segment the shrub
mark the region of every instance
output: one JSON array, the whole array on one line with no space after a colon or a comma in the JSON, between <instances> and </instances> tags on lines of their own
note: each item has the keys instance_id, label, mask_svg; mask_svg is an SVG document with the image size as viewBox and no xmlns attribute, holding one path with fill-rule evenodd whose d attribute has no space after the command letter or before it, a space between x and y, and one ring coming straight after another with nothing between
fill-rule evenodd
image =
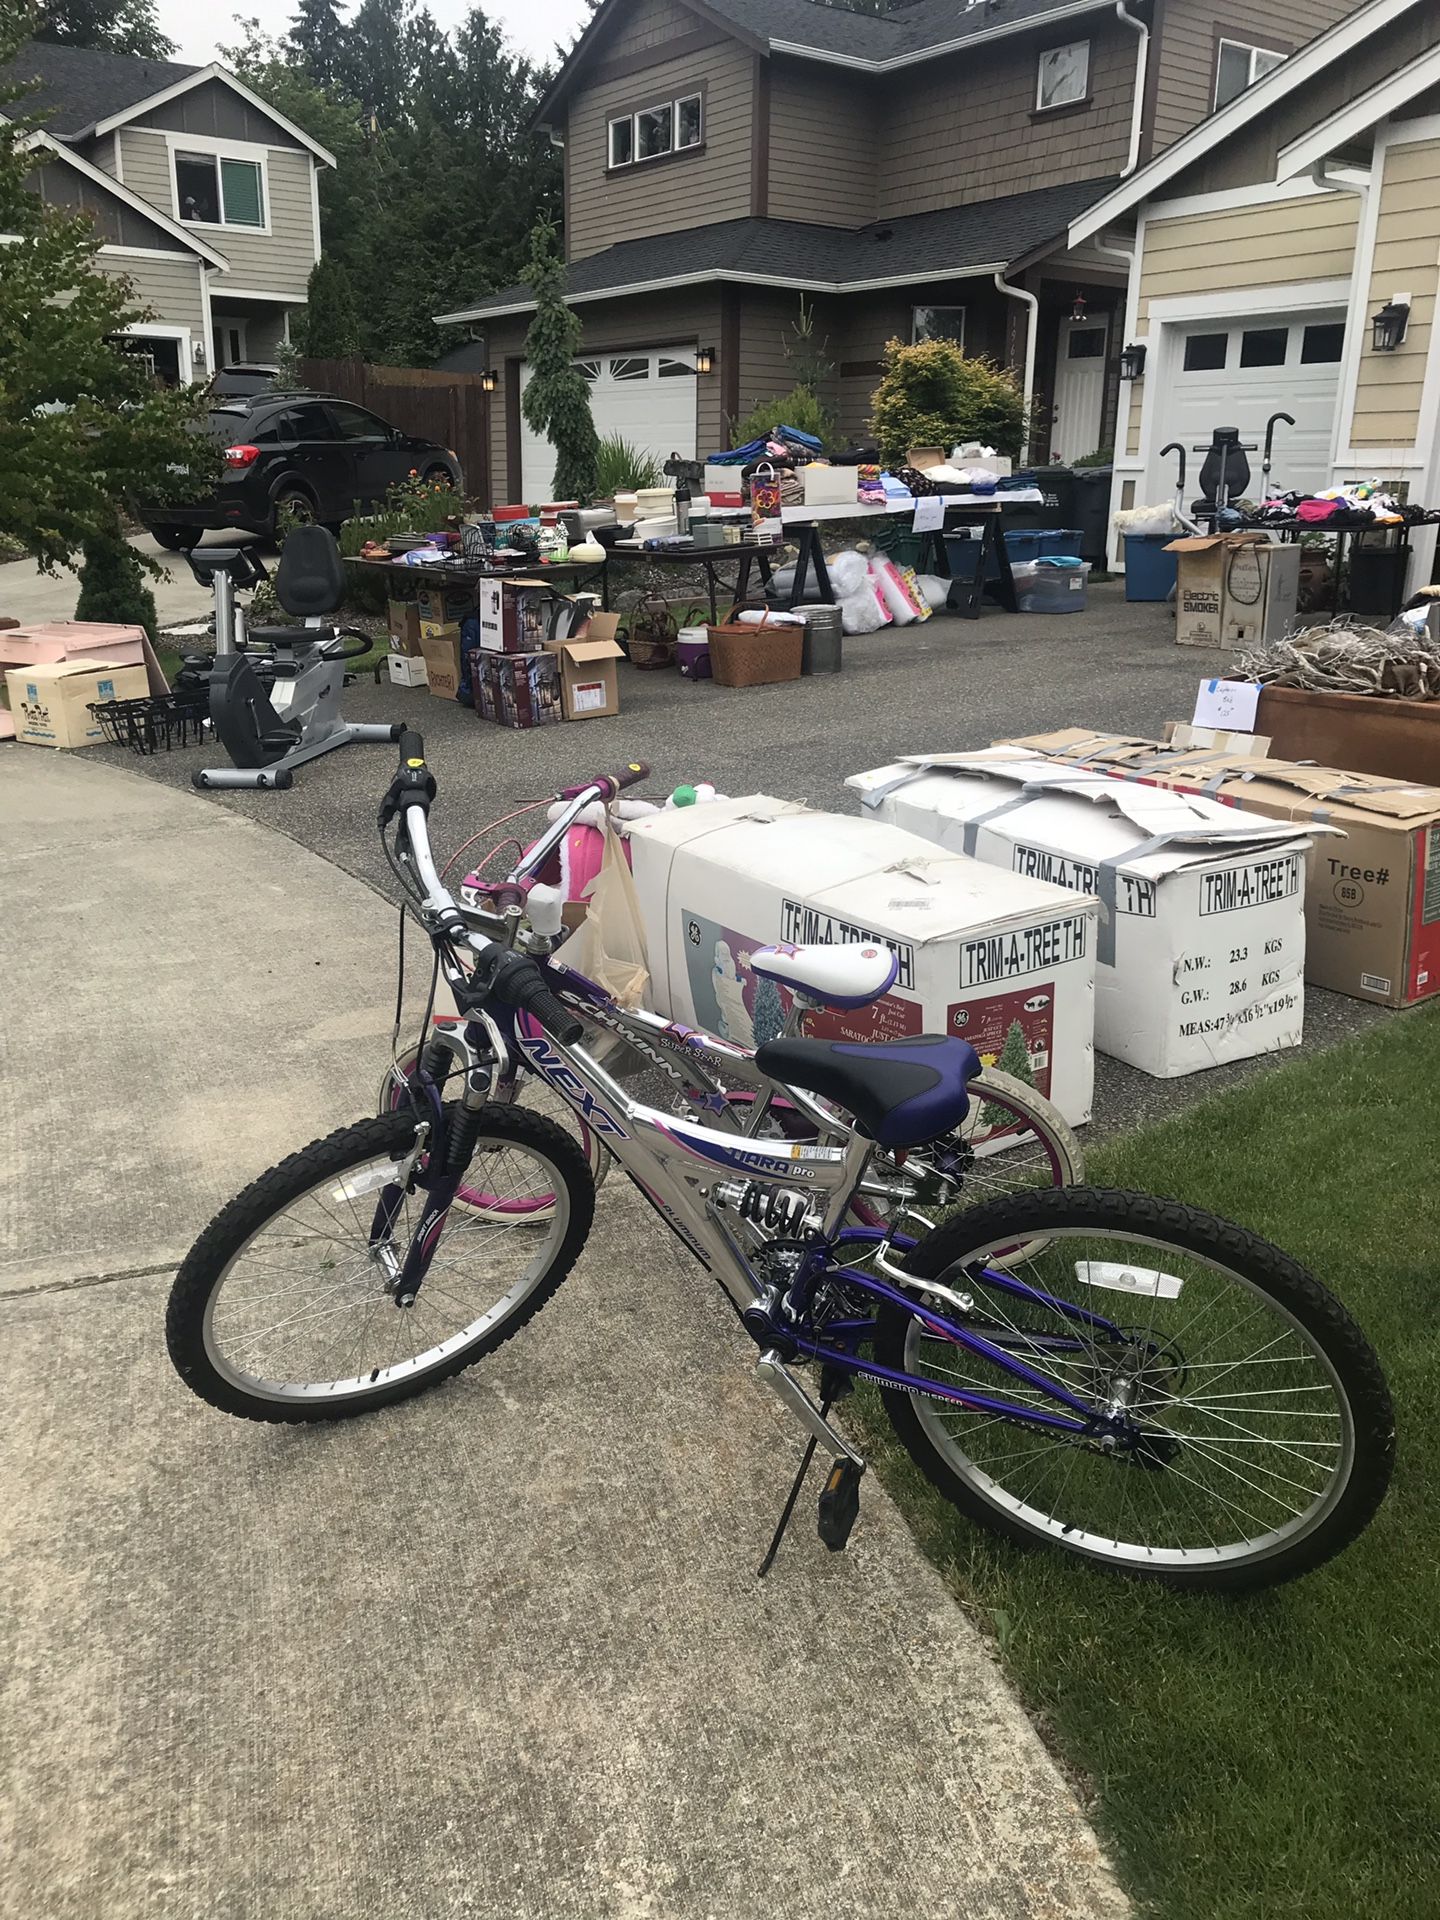
<instances>
[{"instance_id":1,"label":"shrub","mask_svg":"<svg viewBox=\"0 0 1440 1920\"><path fill-rule=\"evenodd\" d=\"M987 358L966 356L955 343L940 339L905 345L893 338L885 348L883 378L873 397L871 428L885 460L899 463L912 445L939 445L948 449L954 442L973 439L1011 456L1019 455L1024 436L1026 403L1014 375Z\"/></svg>"},{"instance_id":2,"label":"shrub","mask_svg":"<svg viewBox=\"0 0 1440 1920\"><path fill-rule=\"evenodd\" d=\"M559 255L554 228L542 220L533 232L533 258L526 276L537 304L523 347L532 375L520 399L526 423L549 440L557 453L550 497L557 499L574 498L585 504L595 496L598 443L591 410L589 384L575 362L581 346L582 328L580 319L564 301L566 271Z\"/></svg>"},{"instance_id":3,"label":"shrub","mask_svg":"<svg viewBox=\"0 0 1440 1920\"><path fill-rule=\"evenodd\" d=\"M824 443L832 437L835 427L834 415L821 401L810 386L800 383L784 396L756 402L747 415L731 423L730 446L737 447L772 433L777 426L785 425L813 435Z\"/></svg>"},{"instance_id":4,"label":"shrub","mask_svg":"<svg viewBox=\"0 0 1440 1920\"><path fill-rule=\"evenodd\" d=\"M158 632L158 617L154 597L146 583L142 565L133 549L124 538L117 515L110 526L87 535L83 543L83 557L80 573L81 588L74 614L76 620L142 626L153 642Z\"/></svg>"},{"instance_id":5,"label":"shrub","mask_svg":"<svg viewBox=\"0 0 1440 1920\"><path fill-rule=\"evenodd\" d=\"M635 447L617 433L599 439L596 462L596 498L611 498L616 492L656 487L663 483L660 464L649 454Z\"/></svg>"}]
</instances>

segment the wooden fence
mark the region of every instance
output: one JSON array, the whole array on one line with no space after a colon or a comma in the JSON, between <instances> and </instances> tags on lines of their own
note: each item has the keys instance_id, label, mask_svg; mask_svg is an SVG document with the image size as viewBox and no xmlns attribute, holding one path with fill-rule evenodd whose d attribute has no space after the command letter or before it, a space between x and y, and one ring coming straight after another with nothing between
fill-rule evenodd
<instances>
[{"instance_id":1,"label":"wooden fence","mask_svg":"<svg viewBox=\"0 0 1440 1920\"><path fill-rule=\"evenodd\" d=\"M368 408L395 427L433 440L457 453L463 469L466 495L488 507L490 499L489 396L483 392L480 374L373 365L356 358L341 359L302 359L301 366L306 384Z\"/></svg>"}]
</instances>

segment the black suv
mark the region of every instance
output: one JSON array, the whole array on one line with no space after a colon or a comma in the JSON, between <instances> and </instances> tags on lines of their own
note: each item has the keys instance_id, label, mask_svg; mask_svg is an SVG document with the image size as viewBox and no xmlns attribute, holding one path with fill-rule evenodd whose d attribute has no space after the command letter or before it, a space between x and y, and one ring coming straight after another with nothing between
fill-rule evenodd
<instances>
[{"instance_id":1,"label":"black suv","mask_svg":"<svg viewBox=\"0 0 1440 1920\"><path fill-rule=\"evenodd\" d=\"M220 442L224 459L222 476L212 497L192 504L168 502L144 507L140 519L161 545L175 551L195 545L206 529L241 529L273 539L281 512L336 528L354 512L378 503L392 485L415 473L421 480L461 489L464 477L456 453L427 439L402 433L361 407L324 394L275 392L215 399L197 430Z\"/></svg>"}]
</instances>

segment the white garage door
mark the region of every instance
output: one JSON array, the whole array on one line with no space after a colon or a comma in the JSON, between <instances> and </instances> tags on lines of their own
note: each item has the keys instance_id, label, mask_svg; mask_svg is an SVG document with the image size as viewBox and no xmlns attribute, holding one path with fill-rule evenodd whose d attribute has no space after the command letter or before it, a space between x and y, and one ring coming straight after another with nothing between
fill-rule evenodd
<instances>
[{"instance_id":1,"label":"white garage door","mask_svg":"<svg viewBox=\"0 0 1440 1920\"><path fill-rule=\"evenodd\" d=\"M1344 315L1338 310L1198 323L1175 328L1168 358L1172 373L1159 413L1159 445L1178 440L1188 450L1187 498L1196 498L1200 456L1189 449L1209 441L1215 427L1238 427L1241 440L1263 449L1266 420L1280 410L1294 416L1294 428L1276 423L1271 483L1283 490L1321 490L1331 485L1330 450L1343 347ZM1161 498L1174 469L1171 455L1150 478L1159 482ZM1248 454L1252 472L1251 492L1258 496L1262 451Z\"/></svg>"},{"instance_id":2,"label":"white garage door","mask_svg":"<svg viewBox=\"0 0 1440 1920\"><path fill-rule=\"evenodd\" d=\"M618 435L661 465L673 453L692 460L697 455L695 349L687 345L674 345L620 354L588 356L576 362L590 383L592 414L599 436ZM553 447L529 426L522 413L521 436L522 497L530 504L551 499L555 459ZM531 374L527 364L520 369L522 394Z\"/></svg>"}]
</instances>

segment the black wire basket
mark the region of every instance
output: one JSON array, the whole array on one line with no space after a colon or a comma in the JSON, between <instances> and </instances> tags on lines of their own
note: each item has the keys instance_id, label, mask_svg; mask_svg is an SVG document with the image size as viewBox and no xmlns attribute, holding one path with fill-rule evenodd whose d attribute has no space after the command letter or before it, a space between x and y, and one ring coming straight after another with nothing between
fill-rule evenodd
<instances>
[{"instance_id":1,"label":"black wire basket","mask_svg":"<svg viewBox=\"0 0 1440 1920\"><path fill-rule=\"evenodd\" d=\"M143 756L201 743L208 706L207 694L201 691L92 703L88 707L110 741Z\"/></svg>"}]
</instances>

